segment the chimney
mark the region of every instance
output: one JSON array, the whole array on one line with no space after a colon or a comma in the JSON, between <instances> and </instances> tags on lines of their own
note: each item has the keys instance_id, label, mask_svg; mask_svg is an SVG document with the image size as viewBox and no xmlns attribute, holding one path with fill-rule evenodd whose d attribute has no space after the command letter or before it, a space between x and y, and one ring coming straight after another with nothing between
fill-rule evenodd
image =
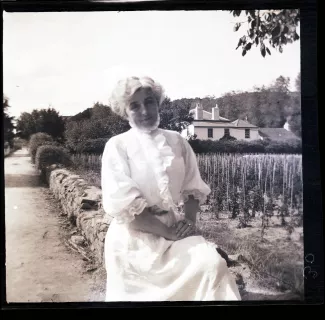
<instances>
[{"instance_id":1,"label":"chimney","mask_svg":"<svg viewBox=\"0 0 325 320\"><path fill-rule=\"evenodd\" d=\"M215 108L212 108L212 120L220 120L219 115L219 109L217 103Z\"/></svg>"},{"instance_id":2,"label":"chimney","mask_svg":"<svg viewBox=\"0 0 325 320\"><path fill-rule=\"evenodd\" d=\"M198 120L203 120L203 109L202 105L198 102L196 105L195 114L195 119Z\"/></svg>"}]
</instances>

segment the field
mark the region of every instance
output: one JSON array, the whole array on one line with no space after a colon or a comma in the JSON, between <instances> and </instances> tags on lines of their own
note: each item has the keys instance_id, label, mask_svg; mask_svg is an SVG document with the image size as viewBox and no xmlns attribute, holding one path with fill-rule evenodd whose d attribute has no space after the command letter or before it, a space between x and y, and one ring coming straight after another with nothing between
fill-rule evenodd
<instances>
[{"instance_id":1,"label":"field","mask_svg":"<svg viewBox=\"0 0 325 320\"><path fill-rule=\"evenodd\" d=\"M203 179L210 185L212 192L207 201L201 208L198 219L199 232L209 240L214 242L230 255L239 254L244 257L251 269L246 277L247 285L253 288L263 288L263 290L271 290L290 291L303 297L303 246L302 165L301 155L276 155L272 154L260 155L251 154L247 155L206 154L197 156L199 168ZM100 178L101 156L81 154L73 156L74 164L73 170L82 176L93 185L100 187Z\"/></svg>"}]
</instances>

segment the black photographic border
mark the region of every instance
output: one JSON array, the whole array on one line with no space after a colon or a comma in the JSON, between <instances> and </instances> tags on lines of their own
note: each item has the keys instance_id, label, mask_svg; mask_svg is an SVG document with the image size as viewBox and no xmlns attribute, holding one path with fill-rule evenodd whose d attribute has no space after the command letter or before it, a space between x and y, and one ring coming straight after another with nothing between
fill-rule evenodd
<instances>
[{"instance_id":1,"label":"black photographic border","mask_svg":"<svg viewBox=\"0 0 325 320\"><path fill-rule=\"evenodd\" d=\"M317 0L299 1L277 1L273 0L263 1L216 0L204 1L171 1L165 0L128 2L102 1L18 1L10 0L1 2L2 11L15 12L104 11L159 10L220 10L243 9L262 9L271 8L275 9L290 8L300 8L301 18L300 40L301 46L301 97L302 119L302 137L303 149L302 153L303 169L303 202L304 210L303 214L304 222L304 268L301 275L305 277L305 301L250 301L228 302L181 302L109 303L103 302L65 303L13 303L7 304L6 299L5 246L5 219L4 214L1 215L2 239L1 263L2 261L1 301L2 309L63 309L84 308L88 309L101 308L122 308L170 306L174 307L183 306L210 306L274 305L319 305L324 302L323 243L322 204L320 158L320 145L319 141L321 124L318 105L317 22ZM3 198L4 196L4 175L2 179ZM1 203L5 212L5 199Z\"/></svg>"}]
</instances>

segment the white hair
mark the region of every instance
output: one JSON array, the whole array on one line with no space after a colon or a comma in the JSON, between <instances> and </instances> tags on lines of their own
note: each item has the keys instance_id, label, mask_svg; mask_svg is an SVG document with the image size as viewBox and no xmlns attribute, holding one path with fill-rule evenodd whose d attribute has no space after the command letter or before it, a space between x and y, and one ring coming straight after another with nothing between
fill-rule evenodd
<instances>
[{"instance_id":1,"label":"white hair","mask_svg":"<svg viewBox=\"0 0 325 320\"><path fill-rule=\"evenodd\" d=\"M124 118L128 117L127 116L125 111L128 104L134 93L141 88L150 88L153 94L156 99L159 107L165 98L164 90L162 86L149 77L134 77L128 77L119 81L116 86L113 90L109 99L109 106L112 110L114 112Z\"/></svg>"}]
</instances>

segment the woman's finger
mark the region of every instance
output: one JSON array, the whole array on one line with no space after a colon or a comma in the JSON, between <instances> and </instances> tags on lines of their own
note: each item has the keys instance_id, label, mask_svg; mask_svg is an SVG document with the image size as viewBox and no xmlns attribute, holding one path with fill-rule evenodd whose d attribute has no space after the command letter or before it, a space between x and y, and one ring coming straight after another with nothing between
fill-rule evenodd
<instances>
[{"instance_id":1,"label":"woman's finger","mask_svg":"<svg viewBox=\"0 0 325 320\"><path fill-rule=\"evenodd\" d=\"M181 228L179 230L177 234L181 236L186 229L188 228L188 225L187 224L183 224Z\"/></svg>"},{"instance_id":2,"label":"woman's finger","mask_svg":"<svg viewBox=\"0 0 325 320\"><path fill-rule=\"evenodd\" d=\"M193 227L188 225L187 225L185 230L183 230L182 234L181 232L181 237L185 237L193 231Z\"/></svg>"},{"instance_id":3,"label":"woman's finger","mask_svg":"<svg viewBox=\"0 0 325 320\"><path fill-rule=\"evenodd\" d=\"M185 222L183 221L179 221L177 225L176 232L177 234L179 232L184 225Z\"/></svg>"}]
</instances>

